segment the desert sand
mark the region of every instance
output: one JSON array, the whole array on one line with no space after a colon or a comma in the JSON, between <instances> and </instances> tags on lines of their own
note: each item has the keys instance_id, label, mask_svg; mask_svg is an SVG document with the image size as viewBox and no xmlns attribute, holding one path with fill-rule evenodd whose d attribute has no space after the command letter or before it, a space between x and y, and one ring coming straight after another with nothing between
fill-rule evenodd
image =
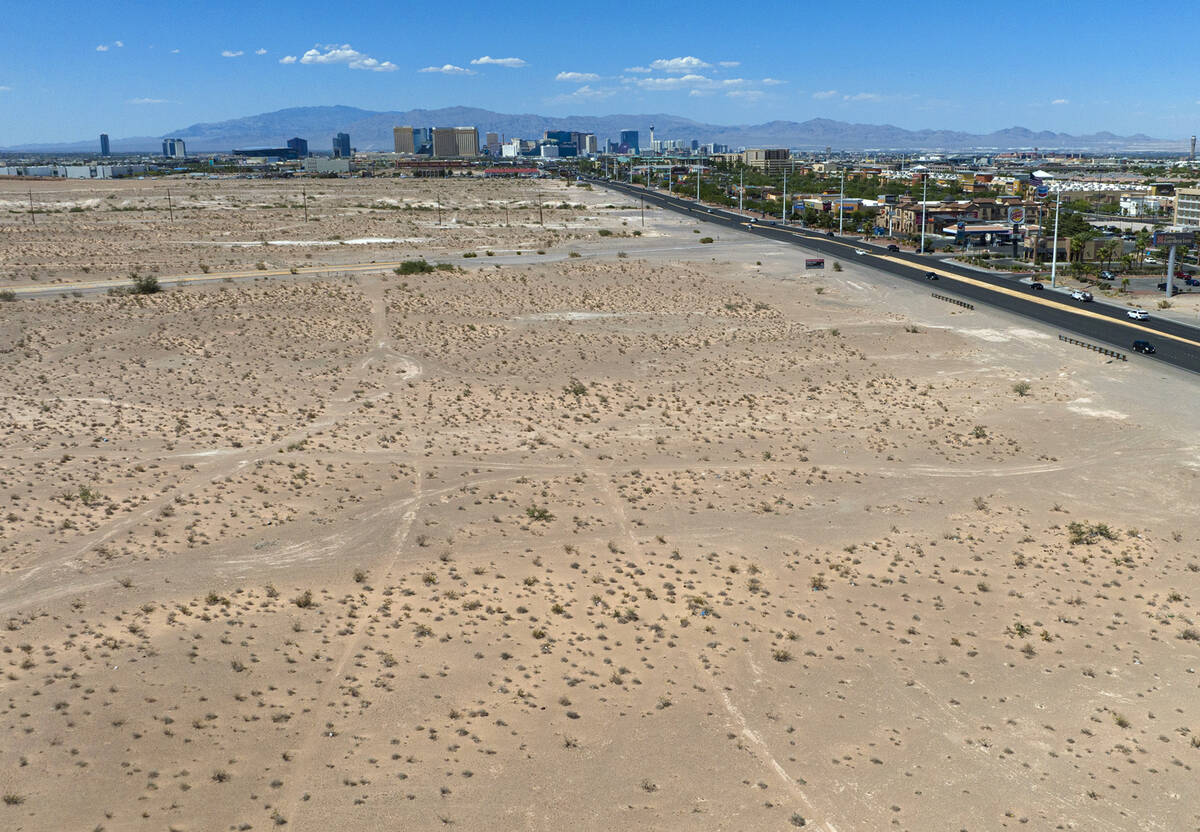
<instances>
[{"instance_id":1,"label":"desert sand","mask_svg":"<svg viewBox=\"0 0 1200 832\"><path fill-rule=\"evenodd\" d=\"M400 276L391 269L219 282L146 296L90 295L0 302L0 343L8 381L0 398L0 661L0 828L16 830L686 829L955 830L1180 830L1200 827L1194 768L1200 761L1197 475L1200 465L1194 377L1138 359L1118 364L1058 341L1053 331L991 309L964 310L855 264L805 273L802 251L647 209L615 194L554 182L367 180L315 183L319 222L297 220L296 183L179 182L174 224L155 206L165 183L44 184L36 196L62 213L0 218L3 283L76 280L304 264L348 265L422 258L445 268Z\"/></svg>"}]
</instances>

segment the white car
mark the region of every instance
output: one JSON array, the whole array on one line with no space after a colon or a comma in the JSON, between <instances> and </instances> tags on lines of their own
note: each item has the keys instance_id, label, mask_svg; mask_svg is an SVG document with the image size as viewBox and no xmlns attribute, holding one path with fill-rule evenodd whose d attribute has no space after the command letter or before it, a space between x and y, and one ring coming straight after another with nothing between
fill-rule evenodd
<instances>
[{"instance_id":1,"label":"white car","mask_svg":"<svg viewBox=\"0 0 1200 832\"><path fill-rule=\"evenodd\" d=\"M862 249L857 248L854 250L856 255L867 255L868 253L867 251Z\"/></svg>"},{"instance_id":2,"label":"white car","mask_svg":"<svg viewBox=\"0 0 1200 832\"><path fill-rule=\"evenodd\" d=\"M1082 290L1074 290L1071 294L1071 298L1084 302L1089 302L1093 300L1093 295L1089 292Z\"/></svg>"},{"instance_id":3,"label":"white car","mask_svg":"<svg viewBox=\"0 0 1200 832\"><path fill-rule=\"evenodd\" d=\"M1148 320L1150 317L1149 313L1145 310L1137 309L1127 310L1127 316L1132 319L1139 320Z\"/></svg>"}]
</instances>

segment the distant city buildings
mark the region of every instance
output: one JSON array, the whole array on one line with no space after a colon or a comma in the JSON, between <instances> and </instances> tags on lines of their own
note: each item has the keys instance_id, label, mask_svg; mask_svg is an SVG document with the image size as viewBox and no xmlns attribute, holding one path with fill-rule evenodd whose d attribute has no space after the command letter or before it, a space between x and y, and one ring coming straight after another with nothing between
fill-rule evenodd
<instances>
[{"instance_id":1,"label":"distant city buildings","mask_svg":"<svg viewBox=\"0 0 1200 832\"><path fill-rule=\"evenodd\" d=\"M352 157L353 153L350 143L350 134L338 132L333 140L333 158L338 159L348 159Z\"/></svg>"},{"instance_id":2,"label":"distant city buildings","mask_svg":"<svg viewBox=\"0 0 1200 832\"><path fill-rule=\"evenodd\" d=\"M432 155L436 158L454 158L475 157L479 155L478 130L474 127L455 127L451 128L432 128Z\"/></svg>"},{"instance_id":3,"label":"distant city buildings","mask_svg":"<svg viewBox=\"0 0 1200 832\"><path fill-rule=\"evenodd\" d=\"M496 157L500 155L500 135L496 132L487 132L485 140L485 148L489 156Z\"/></svg>"},{"instance_id":4,"label":"distant city buildings","mask_svg":"<svg viewBox=\"0 0 1200 832\"><path fill-rule=\"evenodd\" d=\"M415 139L415 130L410 126L395 126L393 130L394 152L398 154L415 154L417 145Z\"/></svg>"},{"instance_id":5,"label":"distant city buildings","mask_svg":"<svg viewBox=\"0 0 1200 832\"><path fill-rule=\"evenodd\" d=\"M185 158L187 154L184 140L177 138L165 138L162 143L162 156L169 158Z\"/></svg>"},{"instance_id":6,"label":"distant city buildings","mask_svg":"<svg viewBox=\"0 0 1200 832\"><path fill-rule=\"evenodd\" d=\"M617 150L617 152L638 154L640 152L639 137L639 131L635 130L621 130Z\"/></svg>"},{"instance_id":7,"label":"distant city buildings","mask_svg":"<svg viewBox=\"0 0 1200 832\"><path fill-rule=\"evenodd\" d=\"M100 136L100 154L103 158L111 155L110 148L109 134L103 133Z\"/></svg>"},{"instance_id":8,"label":"distant city buildings","mask_svg":"<svg viewBox=\"0 0 1200 832\"><path fill-rule=\"evenodd\" d=\"M308 141L302 138L296 137L287 141L287 147L295 153L295 158L305 158L309 156Z\"/></svg>"}]
</instances>

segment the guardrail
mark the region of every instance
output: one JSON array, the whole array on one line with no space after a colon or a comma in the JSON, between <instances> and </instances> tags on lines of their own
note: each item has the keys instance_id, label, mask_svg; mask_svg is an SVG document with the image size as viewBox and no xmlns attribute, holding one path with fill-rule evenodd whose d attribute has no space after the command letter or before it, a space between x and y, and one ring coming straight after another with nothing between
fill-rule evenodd
<instances>
[{"instance_id":1,"label":"guardrail","mask_svg":"<svg viewBox=\"0 0 1200 832\"><path fill-rule=\"evenodd\" d=\"M1111 357L1117 360L1123 361L1127 361L1127 355L1113 350L1066 336L1060 334L1058 337L1060 341L1076 345Z\"/></svg>"},{"instance_id":2,"label":"guardrail","mask_svg":"<svg viewBox=\"0 0 1200 832\"><path fill-rule=\"evenodd\" d=\"M976 309L974 305L970 303L936 293L932 293L933 298L945 301L972 310Z\"/></svg>"}]
</instances>

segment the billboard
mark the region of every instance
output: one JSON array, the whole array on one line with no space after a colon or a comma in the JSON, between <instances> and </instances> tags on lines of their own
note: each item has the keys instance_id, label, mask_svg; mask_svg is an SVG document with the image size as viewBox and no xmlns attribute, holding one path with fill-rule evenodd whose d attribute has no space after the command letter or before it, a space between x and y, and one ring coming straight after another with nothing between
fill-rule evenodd
<instances>
[{"instance_id":1,"label":"billboard","mask_svg":"<svg viewBox=\"0 0 1200 832\"><path fill-rule=\"evenodd\" d=\"M825 260L822 258L810 258L805 260L805 269L824 269Z\"/></svg>"},{"instance_id":2,"label":"billboard","mask_svg":"<svg viewBox=\"0 0 1200 832\"><path fill-rule=\"evenodd\" d=\"M1019 206L1010 206L1007 211L1007 218L1010 223L1022 223L1025 219L1025 211L1023 207Z\"/></svg>"},{"instance_id":3,"label":"billboard","mask_svg":"<svg viewBox=\"0 0 1200 832\"><path fill-rule=\"evenodd\" d=\"M1197 231L1155 231L1153 238L1153 244L1156 246L1191 246L1195 244Z\"/></svg>"}]
</instances>

